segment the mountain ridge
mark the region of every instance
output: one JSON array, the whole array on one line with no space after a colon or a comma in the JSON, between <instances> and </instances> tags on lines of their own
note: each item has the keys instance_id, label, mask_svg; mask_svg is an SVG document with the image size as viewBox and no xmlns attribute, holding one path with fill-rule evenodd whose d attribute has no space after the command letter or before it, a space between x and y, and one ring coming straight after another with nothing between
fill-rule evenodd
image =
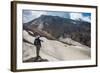
<instances>
[{"instance_id":1,"label":"mountain ridge","mask_svg":"<svg viewBox=\"0 0 100 73\"><path fill-rule=\"evenodd\" d=\"M61 37L65 38L69 37L76 41L80 42L82 44L86 45L90 47L91 45L90 46L91 42L91 35L90 37L91 33L91 23L80 20L74 20L66 18L64 18L57 16L43 15L41 15L41 16L27 23L23 24L23 29L32 30L32 32L35 28L35 32L38 31L40 31L36 33L38 33L42 36L43 36L42 34L47 35L43 33L46 33L50 35L56 39L59 39ZM42 33L41 35L40 32Z\"/></svg>"}]
</instances>

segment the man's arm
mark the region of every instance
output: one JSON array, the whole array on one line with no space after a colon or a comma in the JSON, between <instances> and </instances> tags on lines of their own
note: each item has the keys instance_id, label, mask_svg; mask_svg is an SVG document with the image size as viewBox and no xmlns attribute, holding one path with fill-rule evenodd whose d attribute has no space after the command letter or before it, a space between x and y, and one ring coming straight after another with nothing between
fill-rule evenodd
<instances>
[{"instance_id":1,"label":"man's arm","mask_svg":"<svg viewBox=\"0 0 100 73\"><path fill-rule=\"evenodd\" d=\"M40 39L41 42L45 42L44 41Z\"/></svg>"}]
</instances>

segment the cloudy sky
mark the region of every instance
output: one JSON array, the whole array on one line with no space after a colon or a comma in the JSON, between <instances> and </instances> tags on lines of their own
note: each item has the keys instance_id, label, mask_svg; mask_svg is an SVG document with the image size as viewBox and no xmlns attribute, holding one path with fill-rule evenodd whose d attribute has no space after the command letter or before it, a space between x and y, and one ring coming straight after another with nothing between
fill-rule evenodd
<instances>
[{"instance_id":1,"label":"cloudy sky","mask_svg":"<svg viewBox=\"0 0 100 73\"><path fill-rule=\"evenodd\" d=\"M91 13L82 13L68 12L63 12L49 11L41 11L27 10L23 10L23 16L22 20L23 18L23 23L26 23L32 20L41 16L42 15L46 15L59 16L65 18L69 18L75 20L76 20L80 19L84 21L91 22Z\"/></svg>"}]
</instances>

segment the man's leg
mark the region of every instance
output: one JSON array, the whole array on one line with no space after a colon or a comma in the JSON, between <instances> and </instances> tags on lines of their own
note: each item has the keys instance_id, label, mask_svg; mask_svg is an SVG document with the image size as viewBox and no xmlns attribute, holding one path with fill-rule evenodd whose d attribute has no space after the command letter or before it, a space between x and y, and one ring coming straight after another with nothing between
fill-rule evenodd
<instances>
[{"instance_id":1,"label":"man's leg","mask_svg":"<svg viewBox=\"0 0 100 73\"><path fill-rule=\"evenodd\" d=\"M40 46L37 46L37 52L36 50L37 56L37 58L39 58Z\"/></svg>"}]
</instances>

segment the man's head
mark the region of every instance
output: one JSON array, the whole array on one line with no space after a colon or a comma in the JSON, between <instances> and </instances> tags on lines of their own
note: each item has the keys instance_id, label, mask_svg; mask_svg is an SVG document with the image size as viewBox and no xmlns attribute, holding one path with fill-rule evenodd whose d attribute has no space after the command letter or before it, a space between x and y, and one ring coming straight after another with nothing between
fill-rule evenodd
<instances>
[{"instance_id":1,"label":"man's head","mask_svg":"<svg viewBox=\"0 0 100 73\"><path fill-rule=\"evenodd\" d=\"M37 35L36 38L40 38L40 35Z\"/></svg>"}]
</instances>

